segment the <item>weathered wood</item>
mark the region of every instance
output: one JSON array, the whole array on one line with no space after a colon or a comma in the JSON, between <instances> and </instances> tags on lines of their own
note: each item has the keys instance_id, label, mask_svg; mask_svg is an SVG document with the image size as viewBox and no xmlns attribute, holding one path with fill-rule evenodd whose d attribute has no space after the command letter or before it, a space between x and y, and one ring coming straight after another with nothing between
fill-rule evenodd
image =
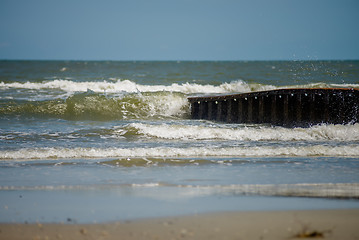
<instances>
[{"instance_id":1,"label":"weathered wood","mask_svg":"<svg viewBox=\"0 0 359 240\"><path fill-rule=\"evenodd\" d=\"M341 124L354 123L359 121L359 89L331 88L315 88L313 89L283 89L237 94L211 96L189 97L188 99L191 104L191 117L194 119L204 119L232 123L266 123L274 125L293 126L301 126L325 123Z\"/></svg>"}]
</instances>

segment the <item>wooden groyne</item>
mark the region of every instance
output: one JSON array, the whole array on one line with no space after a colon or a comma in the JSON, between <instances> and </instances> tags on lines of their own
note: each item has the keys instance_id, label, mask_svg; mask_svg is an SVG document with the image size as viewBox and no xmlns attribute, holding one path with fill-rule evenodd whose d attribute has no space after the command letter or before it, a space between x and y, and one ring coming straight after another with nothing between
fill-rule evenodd
<instances>
[{"instance_id":1,"label":"wooden groyne","mask_svg":"<svg viewBox=\"0 0 359 240\"><path fill-rule=\"evenodd\" d=\"M305 126L322 123L345 124L358 122L359 118L359 89L330 88L316 88L314 89L283 89L237 94L194 97L189 97L188 99L191 105L191 117L194 119L203 119L231 123L266 123L274 125L291 126Z\"/></svg>"}]
</instances>

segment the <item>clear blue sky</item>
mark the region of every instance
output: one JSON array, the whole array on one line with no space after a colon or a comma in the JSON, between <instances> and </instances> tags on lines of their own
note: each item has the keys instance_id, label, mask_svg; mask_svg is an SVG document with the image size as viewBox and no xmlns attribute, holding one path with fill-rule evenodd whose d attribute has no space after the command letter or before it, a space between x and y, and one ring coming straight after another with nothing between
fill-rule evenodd
<instances>
[{"instance_id":1,"label":"clear blue sky","mask_svg":"<svg viewBox=\"0 0 359 240\"><path fill-rule=\"evenodd\" d=\"M184 0L10 0L0 0L0 59L104 60L282 60L359 59L359 0L353 0Z\"/></svg>"}]
</instances>

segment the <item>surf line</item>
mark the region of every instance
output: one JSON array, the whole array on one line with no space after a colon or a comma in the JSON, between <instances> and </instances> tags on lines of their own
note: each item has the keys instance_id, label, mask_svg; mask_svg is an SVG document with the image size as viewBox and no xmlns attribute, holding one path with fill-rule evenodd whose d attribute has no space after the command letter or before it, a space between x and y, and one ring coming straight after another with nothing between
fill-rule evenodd
<instances>
[{"instance_id":1,"label":"surf line","mask_svg":"<svg viewBox=\"0 0 359 240\"><path fill-rule=\"evenodd\" d=\"M203 96L192 96L188 98L191 108L191 119L197 119L214 120L214 121L230 123L246 123L279 125L289 127L302 127L318 124L344 124L355 123L359 121L359 90L351 88L294 88L290 89L282 89L234 94Z\"/></svg>"}]
</instances>

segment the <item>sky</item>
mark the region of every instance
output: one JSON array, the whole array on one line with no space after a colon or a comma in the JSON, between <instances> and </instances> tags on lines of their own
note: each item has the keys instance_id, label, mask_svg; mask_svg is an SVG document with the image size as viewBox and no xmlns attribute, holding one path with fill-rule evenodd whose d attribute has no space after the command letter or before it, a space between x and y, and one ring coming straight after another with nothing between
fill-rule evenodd
<instances>
[{"instance_id":1,"label":"sky","mask_svg":"<svg viewBox=\"0 0 359 240\"><path fill-rule=\"evenodd\" d=\"M0 0L0 59L5 60L121 60L266 60L326 60L337 59L342 60L359 59L359 1L355 0L56 0Z\"/></svg>"}]
</instances>

